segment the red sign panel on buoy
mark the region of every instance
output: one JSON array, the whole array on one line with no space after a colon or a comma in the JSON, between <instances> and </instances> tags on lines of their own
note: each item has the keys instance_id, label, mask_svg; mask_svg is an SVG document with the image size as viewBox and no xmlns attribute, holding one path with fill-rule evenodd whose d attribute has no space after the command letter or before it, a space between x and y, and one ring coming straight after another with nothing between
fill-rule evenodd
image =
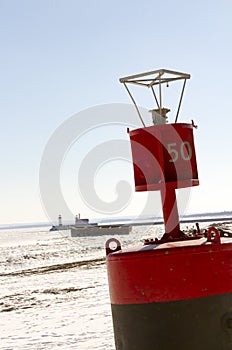
<instances>
[{"instance_id":1,"label":"red sign panel on buoy","mask_svg":"<svg viewBox=\"0 0 232 350\"><path fill-rule=\"evenodd\" d=\"M165 185L169 185L178 188L194 186L199 184L197 167L194 143L193 134L193 125L185 123L177 123L175 124L170 124L158 125L134 130L129 132L130 136L132 153L133 159L135 183L136 191L158 190Z\"/></svg>"}]
</instances>

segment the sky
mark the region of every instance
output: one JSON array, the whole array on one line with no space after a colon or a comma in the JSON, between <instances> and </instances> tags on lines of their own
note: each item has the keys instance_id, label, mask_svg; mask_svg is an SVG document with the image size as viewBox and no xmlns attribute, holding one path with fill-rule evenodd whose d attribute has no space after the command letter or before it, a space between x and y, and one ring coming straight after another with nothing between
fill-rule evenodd
<instances>
[{"instance_id":1,"label":"sky","mask_svg":"<svg viewBox=\"0 0 232 350\"><path fill-rule=\"evenodd\" d=\"M214 1L198 0L192 1L120 0L114 1L100 0L96 1L60 0L0 0L0 41L1 45L0 66L0 113L1 125L0 132L1 176L0 189L1 193L0 224L52 221L59 214L65 215L54 193L41 194L41 163L51 141L62 131L72 132L66 128L73 116L78 114L80 129L75 130L73 137L62 155L62 165L57 176L60 183L61 194L72 216L78 213L91 218L113 216L140 216L147 201L154 201L154 209L152 204L145 213L150 215L160 213L159 193L134 193L132 165L128 157L122 157L117 153L117 159L102 161L94 174L93 186L104 207L92 206L85 197L84 189L88 184L88 176L83 173L89 154L108 144L111 139L120 141L120 148L124 140L128 148L127 124L136 127L141 127L139 120L125 116L114 121L112 116L97 128L94 118L95 108L101 105L103 114L118 104L127 104L131 102L123 86L119 82L120 77L163 68L189 73L191 77L187 84L180 117L181 121L190 122L192 118L199 128L195 131L195 139L200 185L191 189L185 197L189 199L184 204L185 193L180 200L181 214L232 210L231 201L232 193L231 182L232 119L230 113L232 68L232 24L231 20L232 4L230 0ZM120 181L120 191L126 191L129 200L122 204L122 208L110 209L110 204L117 196L117 185ZM146 109L151 108L144 91L138 92L139 104ZM44 202L53 203L52 214ZM90 118L94 127L89 124L85 132L83 128ZM54 158L59 157L59 150L54 149ZM82 167L82 180L78 174ZM62 144L58 137L56 145ZM52 175L47 184L52 183Z\"/></svg>"}]
</instances>

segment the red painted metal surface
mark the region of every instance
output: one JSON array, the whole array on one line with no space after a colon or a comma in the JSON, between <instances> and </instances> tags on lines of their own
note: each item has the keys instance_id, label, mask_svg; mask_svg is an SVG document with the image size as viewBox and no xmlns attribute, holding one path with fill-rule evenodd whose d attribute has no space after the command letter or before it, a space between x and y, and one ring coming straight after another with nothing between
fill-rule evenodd
<instances>
[{"instance_id":1,"label":"red painted metal surface","mask_svg":"<svg viewBox=\"0 0 232 350\"><path fill-rule=\"evenodd\" d=\"M207 242L207 238L202 238L197 240L173 242L157 245L153 244L135 249L127 249L108 255L107 260L108 275L111 301L112 304L136 304L173 301L191 299L232 292L232 239L228 238L221 238L222 244Z\"/></svg>"},{"instance_id":2,"label":"red painted metal surface","mask_svg":"<svg viewBox=\"0 0 232 350\"><path fill-rule=\"evenodd\" d=\"M160 190L167 185L173 188L180 188L198 185L199 184L193 135L193 124L179 123L173 124L157 125L134 130L129 132L133 159L135 186L136 191Z\"/></svg>"}]
</instances>

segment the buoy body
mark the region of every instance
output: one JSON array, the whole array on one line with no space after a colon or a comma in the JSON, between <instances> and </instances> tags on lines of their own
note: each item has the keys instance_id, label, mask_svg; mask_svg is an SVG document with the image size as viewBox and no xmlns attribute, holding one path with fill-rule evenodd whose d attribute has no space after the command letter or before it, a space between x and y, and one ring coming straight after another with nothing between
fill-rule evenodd
<instances>
[{"instance_id":1,"label":"buoy body","mask_svg":"<svg viewBox=\"0 0 232 350\"><path fill-rule=\"evenodd\" d=\"M232 238L226 237L221 238L219 232L214 228L209 229L206 236L200 231L199 227L191 234L185 234L180 230L178 210L176 200L176 189L195 186L199 183L193 133L194 123L176 123L186 81L191 76L187 74L162 69L119 79L129 91L126 84L134 84L151 88L158 108L153 111L159 114L159 119L154 114L155 125L146 127L133 98L129 92L144 127L136 130L129 131L133 162L135 187L135 191L160 191L163 213L165 231L162 239L146 240L144 245L138 248L122 249L119 242L115 240L116 248L110 249L111 240L106 243L107 266L116 348L118 350L228 350L232 350ZM174 124L166 124L166 113L170 110L162 106L162 91L161 86L180 79L185 79ZM159 88L159 100L157 97L154 88L157 84Z\"/></svg>"},{"instance_id":2,"label":"buoy body","mask_svg":"<svg viewBox=\"0 0 232 350\"><path fill-rule=\"evenodd\" d=\"M156 350L164 349L195 350L199 349L210 350L228 350L232 348L232 238L222 238L220 243L208 242L206 238L196 240L147 245L139 248L120 250L107 256L107 266L116 348L118 350Z\"/></svg>"}]
</instances>

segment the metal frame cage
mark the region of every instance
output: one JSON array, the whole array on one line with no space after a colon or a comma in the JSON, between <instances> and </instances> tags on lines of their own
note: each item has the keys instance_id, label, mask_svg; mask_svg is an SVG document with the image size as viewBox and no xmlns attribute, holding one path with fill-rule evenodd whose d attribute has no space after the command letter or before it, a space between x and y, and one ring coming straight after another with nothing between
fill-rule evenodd
<instances>
[{"instance_id":1,"label":"metal frame cage","mask_svg":"<svg viewBox=\"0 0 232 350\"><path fill-rule=\"evenodd\" d=\"M128 87L128 84L132 84L146 87L151 88L157 106L161 115L162 107L162 90L161 86L165 83L168 84L171 82L179 80L184 80L181 93L176 115L175 120L175 124L178 118L181 104L182 103L183 95L187 79L190 79L190 74L178 72L170 70L164 69L156 70L124 77L119 79L120 82L123 83L136 109L140 119L145 128L145 124L142 117L138 107ZM153 86L158 85L159 89L159 94L158 99Z\"/></svg>"}]
</instances>

